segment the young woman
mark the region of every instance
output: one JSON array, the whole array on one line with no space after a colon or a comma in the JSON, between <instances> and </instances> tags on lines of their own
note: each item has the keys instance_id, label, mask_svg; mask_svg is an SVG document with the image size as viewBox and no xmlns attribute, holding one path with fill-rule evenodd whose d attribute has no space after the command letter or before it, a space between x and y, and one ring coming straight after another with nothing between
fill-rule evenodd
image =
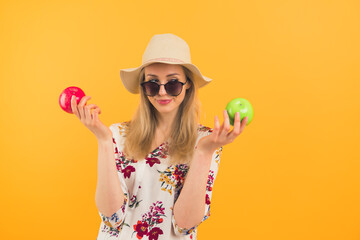
<instances>
[{"instance_id":1,"label":"young woman","mask_svg":"<svg viewBox=\"0 0 360 240\"><path fill-rule=\"evenodd\" d=\"M235 115L234 128L230 132L230 123L226 110L223 111L224 122L221 127L217 115L214 121L214 129L199 124L200 103L198 99L198 90L212 80L202 75L196 66L191 63L189 47L184 40L175 35L167 33L153 36L144 53L142 65L138 68L122 69L120 75L125 88L131 93L136 94L140 93L140 104L131 121L120 122L107 127L99 120L100 108L94 104L85 105L91 97L86 96L77 105L75 99L72 99L72 108L74 113L89 130L93 132L98 141L98 175L95 202L102 220L97 239L146 239L155 240L196 239L197 227L210 216L210 206L213 186L218 170L223 146L232 142L243 130L247 122L247 117L240 123L240 114Z\"/></svg>"}]
</instances>

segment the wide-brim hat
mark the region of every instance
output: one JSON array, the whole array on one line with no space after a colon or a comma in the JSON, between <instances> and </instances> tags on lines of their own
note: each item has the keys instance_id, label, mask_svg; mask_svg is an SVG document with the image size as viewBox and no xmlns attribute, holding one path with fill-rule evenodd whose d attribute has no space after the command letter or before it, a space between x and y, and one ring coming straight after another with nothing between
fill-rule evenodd
<instances>
[{"instance_id":1,"label":"wide-brim hat","mask_svg":"<svg viewBox=\"0 0 360 240\"><path fill-rule=\"evenodd\" d=\"M203 87L213 80L209 78L204 76L203 76L197 66L191 63L190 49L188 45L184 40L179 37L175 35L170 33L164 34L157 34L152 37L143 55L142 62L141 66L134 68L120 69L120 77L126 89L131 93L135 94L139 94L140 89L139 74L142 69L143 68L153 63L177 64L182 65L190 70L193 74L193 81L195 81L199 88Z\"/></svg>"}]
</instances>

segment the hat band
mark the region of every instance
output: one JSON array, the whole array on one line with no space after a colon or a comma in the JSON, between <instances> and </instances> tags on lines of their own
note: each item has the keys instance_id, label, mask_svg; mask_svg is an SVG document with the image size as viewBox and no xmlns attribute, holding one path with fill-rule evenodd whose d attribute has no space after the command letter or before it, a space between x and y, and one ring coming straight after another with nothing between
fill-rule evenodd
<instances>
[{"instance_id":1,"label":"hat band","mask_svg":"<svg viewBox=\"0 0 360 240\"><path fill-rule=\"evenodd\" d=\"M173 62L185 63L185 62L179 59L173 58L156 58L148 60L142 63L144 64L150 62L162 61Z\"/></svg>"}]
</instances>

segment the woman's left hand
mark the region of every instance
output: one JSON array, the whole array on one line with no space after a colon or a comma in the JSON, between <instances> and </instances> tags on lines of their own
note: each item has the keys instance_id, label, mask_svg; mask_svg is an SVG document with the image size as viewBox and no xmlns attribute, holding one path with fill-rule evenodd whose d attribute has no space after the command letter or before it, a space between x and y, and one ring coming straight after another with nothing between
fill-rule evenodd
<instances>
[{"instance_id":1,"label":"woman's left hand","mask_svg":"<svg viewBox=\"0 0 360 240\"><path fill-rule=\"evenodd\" d=\"M240 113L236 111L234 122L234 128L230 133L230 123L228 114L226 109L223 111L224 119L224 123L220 126L218 117L215 115L215 126L212 133L209 135L200 139L197 145L197 149L205 152L212 153L220 147L233 142L240 134L244 129L248 121L248 117L245 117L240 123Z\"/></svg>"}]
</instances>

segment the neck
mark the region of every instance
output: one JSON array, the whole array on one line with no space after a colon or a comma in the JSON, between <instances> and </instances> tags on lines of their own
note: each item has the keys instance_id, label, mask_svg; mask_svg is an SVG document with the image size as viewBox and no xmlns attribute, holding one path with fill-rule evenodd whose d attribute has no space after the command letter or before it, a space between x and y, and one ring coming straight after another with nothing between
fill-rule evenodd
<instances>
[{"instance_id":1,"label":"neck","mask_svg":"<svg viewBox=\"0 0 360 240\"><path fill-rule=\"evenodd\" d=\"M171 113L161 113L163 114L158 113L157 118L158 116L158 123L157 130L158 130L165 135L167 135L170 133L171 127L175 119L177 112L173 112Z\"/></svg>"}]
</instances>

